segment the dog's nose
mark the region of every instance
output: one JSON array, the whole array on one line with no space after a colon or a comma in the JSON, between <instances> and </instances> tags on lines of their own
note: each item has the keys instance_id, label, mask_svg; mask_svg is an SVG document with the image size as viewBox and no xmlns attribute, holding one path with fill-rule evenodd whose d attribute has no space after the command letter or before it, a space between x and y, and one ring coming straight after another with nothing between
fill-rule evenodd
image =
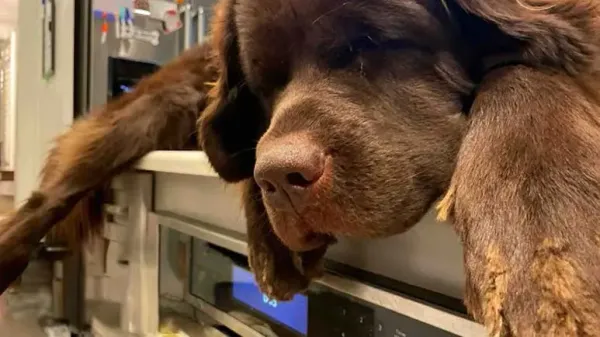
<instances>
[{"instance_id":1,"label":"dog's nose","mask_svg":"<svg viewBox=\"0 0 600 337\"><path fill-rule=\"evenodd\" d=\"M295 137L279 141L273 141L258 147L257 152L257 159L254 174L255 179L271 205L280 208L287 208L292 205L296 211L300 212L309 200L311 187L322 177L325 165L325 155L323 150L315 143L302 137Z\"/></svg>"}]
</instances>

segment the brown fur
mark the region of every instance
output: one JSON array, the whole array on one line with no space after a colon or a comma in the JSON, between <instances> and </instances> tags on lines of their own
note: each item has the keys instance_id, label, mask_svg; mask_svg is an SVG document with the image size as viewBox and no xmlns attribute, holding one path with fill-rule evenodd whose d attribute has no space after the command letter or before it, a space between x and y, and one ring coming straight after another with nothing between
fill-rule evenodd
<instances>
[{"instance_id":1,"label":"brown fur","mask_svg":"<svg viewBox=\"0 0 600 337\"><path fill-rule=\"evenodd\" d=\"M154 150L179 150L189 147L195 148L196 120L206 104L206 93L210 87L204 83L216 80L216 69L212 64L212 57L209 45L201 45L190 50L152 75L142 80L133 91L98 109L78 121L64 134L57 139L42 171L42 181L39 191L35 192L26 204L0 224L0 292L4 291L11 281L21 273L41 238L55 226L49 236L50 241L66 244L77 249L90 235L101 230L103 224L102 217L103 189L110 179L128 168L145 154Z\"/></svg>"},{"instance_id":2,"label":"brown fur","mask_svg":"<svg viewBox=\"0 0 600 337\"><path fill-rule=\"evenodd\" d=\"M213 40L219 74L211 103L199 124L202 144L217 172L228 182L244 181L251 266L263 291L278 299L288 299L321 274L321 259L334 236L376 237L401 233L415 224L446 189L450 191L442 207L464 242L467 277L466 304L476 319L497 336L598 336L599 288L597 229L600 182L597 60L598 44L598 7L589 0L368 0L221 0L214 23ZM65 242L80 242L100 225L100 218L82 219L85 209L98 211L99 202L88 199L100 194L105 182L153 149L179 149L189 141L198 112L205 105L206 82L217 76L201 46L202 53L191 52L140 85L137 90L78 123L57 144L48 161L41 190L1 226L0 235L0 291L20 274L42 235L71 212L52 237ZM314 201L302 214L283 212L272 206L253 179L254 166L266 146L275 146L287 135L303 135L318 142L332 160L324 184L312 192ZM483 62L487 57L509 52L523 64L484 72ZM299 242L309 235L330 235L330 241L316 249L291 251L284 243ZM475 86L479 86L470 112L464 104ZM76 205L81 213L71 213Z\"/></svg>"},{"instance_id":3,"label":"brown fur","mask_svg":"<svg viewBox=\"0 0 600 337\"><path fill-rule=\"evenodd\" d=\"M221 0L214 23L213 44L219 58L220 76L212 101L200 122L201 143L218 173L228 182L247 181L246 205L251 264L262 290L275 297L285 299L308 286L313 271L318 276L319 260L327 245L308 252L294 244L294 253L284 243L299 242L309 235L372 237L401 233L416 223L444 191L450 191L440 208L452 219L464 243L467 278L466 304L475 317L497 336L600 336L596 327L600 310L597 233L600 198L600 131L597 81L599 18L598 5L592 0L355 0ZM311 190L313 202L302 213L286 212L274 207L253 181L253 170L265 147L276 146L283 138L302 135L320 144L332 162L324 182ZM488 72L483 62L507 53L521 65L507 65ZM293 262L313 252L311 261L296 269ZM473 108L464 104L475 87Z\"/></svg>"},{"instance_id":4,"label":"brown fur","mask_svg":"<svg viewBox=\"0 0 600 337\"><path fill-rule=\"evenodd\" d=\"M524 67L508 67L489 74L477 97L472 113L470 128L461 147L451 189L455 192L447 201L451 217L464 242L467 277L467 303L469 308L490 327L498 326L503 319L501 335L520 336L599 336L600 328L597 323L600 319L600 253L596 239L600 231L597 224L600 219L600 142L600 108L597 96L590 92L597 80L583 76L576 80L558 72L536 70ZM508 262L507 291L500 300L502 318L487 320L476 314L498 303L497 297L490 301L485 285L490 282L490 267L485 265L484 255L489 244L498 247L498 257Z\"/></svg>"}]
</instances>

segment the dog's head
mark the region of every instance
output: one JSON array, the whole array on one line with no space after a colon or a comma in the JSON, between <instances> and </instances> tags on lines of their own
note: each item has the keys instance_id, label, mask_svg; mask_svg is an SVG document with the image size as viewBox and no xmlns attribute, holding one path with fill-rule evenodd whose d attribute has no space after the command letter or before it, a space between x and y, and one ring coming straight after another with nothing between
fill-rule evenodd
<instances>
[{"instance_id":1,"label":"dog's head","mask_svg":"<svg viewBox=\"0 0 600 337\"><path fill-rule=\"evenodd\" d=\"M586 11L595 10L586 0L559 1L511 0L222 0L217 8L212 37L221 67L221 76L215 92L215 100L201 119L202 145L215 169L224 179L231 182L254 178L261 188L268 215L279 238L291 249L301 251L321 245L332 235L377 236L402 232L417 223L447 187L454 168L455 157L468 122L468 99L488 67L488 60L497 65L505 61L552 67L574 73L593 65L596 53L593 33L596 23L586 19Z\"/></svg>"}]
</instances>

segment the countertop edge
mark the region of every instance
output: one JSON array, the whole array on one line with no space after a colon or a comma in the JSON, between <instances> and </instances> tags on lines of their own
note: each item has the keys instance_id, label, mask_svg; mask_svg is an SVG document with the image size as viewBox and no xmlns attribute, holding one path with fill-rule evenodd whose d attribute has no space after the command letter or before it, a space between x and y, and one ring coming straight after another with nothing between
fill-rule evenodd
<instances>
[{"instance_id":1,"label":"countertop edge","mask_svg":"<svg viewBox=\"0 0 600 337\"><path fill-rule=\"evenodd\" d=\"M154 151L145 156L134 165L135 169L139 170L159 172L191 175L211 177L219 177L212 168L205 153L201 151Z\"/></svg>"}]
</instances>

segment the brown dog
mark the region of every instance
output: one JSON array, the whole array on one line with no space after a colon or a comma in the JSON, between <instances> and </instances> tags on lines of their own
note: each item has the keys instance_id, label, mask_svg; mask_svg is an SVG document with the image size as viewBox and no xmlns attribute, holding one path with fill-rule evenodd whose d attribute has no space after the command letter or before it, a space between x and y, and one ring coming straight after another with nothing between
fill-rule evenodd
<instances>
[{"instance_id":1,"label":"brown dog","mask_svg":"<svg viewBox=\"0 0 600 337\"><path fill-rule=\"evenodd\" d=\"M215 41L221 75L214 102L201 124L202 140L216 170L228 181L247 180L246 209L249 222L250 261L263 290L278 298L287 298L306 287L311 278L319 275L319 261L335 235L378 236L399 233L413 225L454 180L444 205L464 237L470 283L466 302L475 316L497 334L595 335L593 324L597 306L594 261L597 236L593 231L595 184L598 180L591 170L595 156L593 151L596 84L590 78L596 59L596 9L583 0L535 4L506 0L488 1L380 0L358 1L324 0L222 0L215 24ZM0 229L0 291L25 267L30 252L49 228L69 214L57 236L73 243L98 226L99 221L88 222L79 232L72 229L87 219L78 217L99 205L92 197L107 180L153 149L182 149L194 131L193 122L205 104L206 83L216 76L205 47L198 47L140 84L136 91L76 124L58 143L47 164L42 189ZM508 52L510 62L527 66L490 71L485 63ZM480 84L471 122L465 117L474 86ZM579 212L569 233L565 236L565 210ZM522 122L514 127L509 117L522 110L522 120L541 123L534 128ZM538 178L535 165L554 169L556 175ZM533 131L525 142L516 142L524 133ZM509 226L501 232L490 221ZM561 213L550 217L549 204ZM511 182L516 176L529 184ZM526 90L515 95L515 85ZM505 188L515 193L498 193ZM536 91L552 93L535 96Z\"/></svg>"},{"instance_id":2,"label":"brown dog","mask_svg":"<svg viewBox=\"0 0 600 337\"><path fill-rule=\"evenodd\" d=\"M50 241L67 245L74 249L79 248L91 234L99 232L102 228L103 189L110 179L127 169L144 155L154 150L179 150L187 148L196 148L196 120L207 103L207 92L211 86L206 82L214 82L217 77L209 45L202 45L193 48L139 83L133 91L106 105L99 108L77 122L64 134L57 139L55 147L51 151L43 169L41 186L22 207L0 223L0 294L25 269L32 254L39 245L39 241L47 234Z\"/></svg>"},{"instance_id":3,"label":"brown dog","mask_svg":"<svg viewBox=\"0 0 600 337\"><path fill-rule=\"evenodd\" d=\"M454 181L444 204L444 212L452 215L463 238L469 283L466 296L469 310L497 336L596 336L600 309L600 235L594 224L600 213L600 117L596 71L598 44L598 10L592 1L584 0L221 0L214 23L213 43L220 56L220 78L214 100L201 119L202 145L218 173L227 181L247 181L246 207L251 263L263 292L284 300L306 287L312 278L319 275L321 257L336 235L375 237L401 233L415 224Z\"/></svg>"}]
</instances>

